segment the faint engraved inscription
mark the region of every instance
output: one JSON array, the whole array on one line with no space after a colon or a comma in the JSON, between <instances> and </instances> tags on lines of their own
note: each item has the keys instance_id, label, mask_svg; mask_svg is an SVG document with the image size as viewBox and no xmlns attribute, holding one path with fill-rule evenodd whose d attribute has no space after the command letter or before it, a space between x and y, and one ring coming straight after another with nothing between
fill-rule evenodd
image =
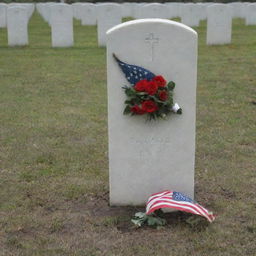
<instances>
[{"instance_id":1,"label":"faint engraved inscription","mask_svg":"<svg viewBox=\"0 0 256 256\"><path fill-rule=\"evenodd\" d=\"M153 144L157 145L162 144L170 144L171 142L172 141L168 138L157 138L153 137L145 138L139 139L141 138L136 138L132 137L131 140L132 143L135 144L136 144L155 145Z\"/></svg>"},{"instance_id":2,"label":"faint engraved inscription","mask_svg":"<svg viewBox=\"0 0 256 256\"><path fill-rule=\"evenodd\" d=\"M131 137L130 141L131 141L132 144L136 145L138 150L138 154L139 158L147 159L149 160L158 159L161 154L166 150L166 146L169 144L171 144L171 140L168 138L157 138L153 137L145 138L137 138Z\"/></svg>"},{"instance_id":3,"label":"faint engraved inscription","mask_svg":"<svg viewBox=\"0 0 256 256\"><path fill-rule=\"evenodd\" d=\"M154 33L150 33L145 39L146 43L150 44L150 61L153 61L154 59L154 50L155 44L158 44L159 40L159 38L155 38L154 35Z\"/></svg>"}]
</instances>

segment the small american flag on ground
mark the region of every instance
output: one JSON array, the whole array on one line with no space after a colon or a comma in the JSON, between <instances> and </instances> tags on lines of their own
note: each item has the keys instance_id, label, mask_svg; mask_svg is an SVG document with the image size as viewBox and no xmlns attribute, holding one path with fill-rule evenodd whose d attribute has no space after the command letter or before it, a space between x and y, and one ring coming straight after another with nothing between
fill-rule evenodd
<instances>
[{"instance_id":1,"label":"small american flag on ground","mask_svg":"<svg viewBox=\"0 0 256 256\"><path fill-rule=\"evenodd\" d=\"M146 213L147 215L161 208L169 208L176 209L178 210L187 212L205 217L209 222L213 222L215 218L215 215L211 212L210 212L199 204L182 193L169 190L168 190L153 194L149 197L146 208Z\"/></svg>"}]
</instances>

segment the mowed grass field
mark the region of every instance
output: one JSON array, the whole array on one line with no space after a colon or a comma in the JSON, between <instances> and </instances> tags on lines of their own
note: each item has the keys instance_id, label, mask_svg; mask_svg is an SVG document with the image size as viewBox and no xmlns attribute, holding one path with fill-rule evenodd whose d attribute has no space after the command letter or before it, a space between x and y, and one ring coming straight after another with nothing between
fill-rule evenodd
<instances>
[{"instance_id":1,"label":"mowed grass field","mask_svg":"<svg viewBox=\"0 0 256 256\"><path fill-rule=\"evenodd\" d=\"M197 201L217 214L216 221L210 225L198 216L194 222L190 222L191 215L183 213L167 214L168 225L160 229L145 228L136 229L130 221L133 214L141 209L130 207L108 207L108 186L107 107L105 48L97 48L96 27L83 27L76 21L74 25L75 47L67 49L51 49L50 27L35 13L29 24L30 46L13 48L7 46L7 33L5 29L0 29L0 223L0 256L7 256L53 256L132 256L136 255L175 256L227 256L256 255L256 199L255 195L256 183L255 164L256 154L256 107L255 103L256 65L256 26L245 26L243 20L234 20L232 44L223 46L205 46L206 23L202 22L197 30L199 34L198 83L197 96L197 118L195 188L195 196Z\"/></svg>"}]
</instances>

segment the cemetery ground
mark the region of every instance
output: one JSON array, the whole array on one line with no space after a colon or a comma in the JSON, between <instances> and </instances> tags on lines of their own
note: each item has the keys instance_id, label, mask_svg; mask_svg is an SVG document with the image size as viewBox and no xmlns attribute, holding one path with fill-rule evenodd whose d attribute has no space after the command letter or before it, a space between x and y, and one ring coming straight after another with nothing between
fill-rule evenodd
<instances>
[{"instance_id":1,"label":"cemetery ground","mask_svg":"<svg viewBox=\"0 0 256 256\"><path fill-rule=\"evenodd\" d=\"M88 256L101 255L115 256L156 255L182 256L187 255L227 256L256 255L256 246L255 189L256 185L255 170L255 117L256 45L255 26L245 26L243 21L238 19L233 22L233 39L231 45L206 47L205 40L206 23L202 22L199 28L199 56L198 65L195 196L200 203L217 214L216 222L209 224L198 216L191 220L191 215L183 213L167 214L168 225L158 230L147 227L136 229L130 221L133 214L144 209L132 207L108 207L107 110L105 48L97 48L96 27L81 27L77 21L74 28L75 42L74 48L52 49L50 41L50 27L35 13L29 25L30 46L19 48L7 48L6 30L0 29L0 133L0 256L21 255L30 256L45 255L84 255Z\"/></svg>"}]
</instances>

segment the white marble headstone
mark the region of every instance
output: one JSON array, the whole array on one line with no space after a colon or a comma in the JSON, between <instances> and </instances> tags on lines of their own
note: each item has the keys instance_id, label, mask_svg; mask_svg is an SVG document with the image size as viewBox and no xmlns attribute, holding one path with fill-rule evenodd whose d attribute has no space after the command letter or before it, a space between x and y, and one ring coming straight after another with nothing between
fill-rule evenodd
<instances>
[{"instance_id":1,"label":"white marble headstone","mask_svg":"<svg viewBox=\"0 0 256 256\"><path fill-rule=\"evenodd\" d=\"M253 4L248 4L245 9L245 15L246 21L246 25L256 25L256 3L251 3Z\"/></svg>"},{"instance_id":2,"label":"white marble headstone","mask_svg":"<svg viewBox=\"0 0 256 256\"><path fill-rule=\"evenodd\" d=\"M112 4L97 4L97 28L98 42L98 46L106 46L106 32L111 28L121 23L122 21L122 9L120 5L118 4L110 3Z\"/></svg>"},{"instance_id":3,"label":"white marble headstone","mask_svg":"<svg viewBox=\"0 0 256 256\"><path fill-rule=\"evenodd\" d=\"M167 2L169 3L165 3L165 7L167 8L167 17L168 19L175 18L179 17L180 15L180 8L181 4L176 2L177 3L173 2Z\"/></svg>"},{"instance_id":4,"label":"white marble headstone","mask_svg":"<svg viewBox=\"0 0 256 256\"><path fill-rule=\"evenodd\" d=\"M7 4L3 3L0 3L0 28L5 28L6 26L6 22L7 24L6 20L7 20L6 16L7 8Z\"/></svg>"},{"instance_id":5,"label":"white marble headstone","mask_svg":"<svg viewBox=\"0 0 256 256\"><path fill-rule=\"evenodd\" d=\"M80 13L81 17L81 24L84 25L96 25L97 23L97 18L96 5L91 3L84 3L81 7Z\"/></svg>"},{"instance_id":6,"label":"white marble headstone","mask_svg":"<svg viewBox=\"0 0 256 256\"><path fill-rule=\"evenodd\" d=\"M51 30L52 46L55 47L69 47L73 46L73 11L72 6L71 6L67 4L58 4L54 5L51 5L50 8L51 13L50 16Z\"/></svg>"},{"instance_id":7,"label":"white marble headstone","mask_svg":"<svg viewBox=\"0 0 256 256\"><path fill-rule=\"evenodd\" d=\"M206 5L202 3L196 3L196 7L198 10L200 16L200 20L206 20L207 18L207 5Z\"/></svg>"},{"instance_id":8,"label":"white marble headstone","mask_svg":"<svg viewBox=\"0 0 256 256\"><path fill-rule=\"evenodd\" d=\"M122 17L133 17L133 3L131 3L125 2L127 3L123 3L121 4L122 12Z\"/></svg>"},{"instance_id":9,"label":"white marble headstone","mask_svg":"<svg viewBox=\"0 0 256 256\"><path fill-rule=\"evenodd\" d=\"M168 7L163 4L155 3L151 3L153 4L146 4L139 7L139 18L168 18Z\"/></svg>"},{"instance_id":10,"label":"white marble headstone","mask_svg":"<svg viewBox=\"0 0 256 256\"><path fill-rule=\"evenodd\" d=\"M107 73L108 95L108 117L109 151L110 191L110 205L144 205L150 194L167 189L172 189L184 193L193 198L194 194L194 175L195 141L196 92L197 68L197 33L189 27L177 22L161 19L141 19L120 24L107 32ZM157 75L161 75L168 81L173 81L177 84L174 93L174 100L179 103L183 110L183 115L172 115L166 120L146 122L144 116L129 116L123 115L125 96L122 86L129 84L112 55L114 52L122 61L145 68Z\"/></svg>"},{"instance_id":11,"label":"white marble headstone","mask_svg":"<svg viewBox=\"0 0 256 256\"><path fill-rule=\"evenodd\" d=\"M232 17L235 18L243 18L243 13L242 15L243 7L243 3L241 2L230 2L232 3L228 3L227 6L231 7Z\"/></svg>"},{"instance_id":12,"label":"white marble headstone","mask_svg":"<svg viewBox=\"0 0 256 256\"><path fill-rule=\"evenodd\" d=\"M48 2L44 4L44 7L43 11L46 22L50 25L48 26L51 26L51 6L57 5L60 3L52 2Z\"/></svg>"},{"instance_id":13,"label":"white marble headstone","mask_svg":"<svg viewBox=\"0 0 256 256\"><path fill-rule=\"evenodd\" d=\"M133 14L132 12L133 15L131 16L135 19L139 19L140 17L140 7L144 5L145 5L145 3L141 3L135 2L137 3L133 2L132 5L133 9L132 10Z\"/></svg>"},{"instance_id":14,"label":"white marble headstone","mask_svg":"<svg viewBox=\"0 0 256 256\"><path fill-rule=\"evenodd\" d=\"M245 2L244 1L241 7L241 12L240 13L241 17L240 18L246 19L246 10L247 6L251 3Z\"/></svg>"},{"instance_id":15,"label":"white marble headstone","mask_svg":"<svg viewBox=\"0 0 256 256\"><path fill-rule=\"evenodd\" d=\"M73 17L78 20L81 20L82 18L82 7L84 4L85 3L76 2L78 3L74 3L71 5L73 9Z\"/></svg>"},{"instance_id":16,"label":"white marble headstone","mask_svg":"<svg viewBox=\"0 0 256 256\"><path fill-rule=\"evenodd\" d=\"M27 8L29 20L31 18L35 10L35 4L31 3L23 3L22 5Z\"/></svg>"},{"instance_id":17,"label":"white marble headstone","mask_svg":"<svg viewBox=\"0 0 256 256\"><path fill-rule=\"evenodd\" d=\"M195 27L199 26L201 17L200 9L196 4L192 3L187 3L183 5L182 4L181 13L181 22L186 25L191 27Z\"/></svg>"},{"instance_id":18,"label":"white marble headstone","mask_svg":"<svg viewBox=\"0 0 256 256\"><path fill-rule=\"evenodd\" d=\"M32 16L35 8L35 4L31 3L12 3L8 4L8 7L22 7L26 9L27 12L27 16L28 22L29 20Z\"/></svg>"},{"instance_id":19,"label":"white marble headstone","mask_svg":"<svg viewBox=\"0 0 256 256\"><path fill-rule=\"evenodd\" d=\"M8 7L7 12L7 24L8 44L10 46L23 46L28 44L28 20L27 9L23 7L18 6L14 6L12 7Z\"/></svg>"},{"instance_id":20,"label":"white marble headstone","mask_svg":"<svg viewBox=\"0 0 256 256\"><path fill-rule=\"evenodd\" d=\"M214 4L207 7L207 45L227 44L231 43L232 27L232 11L230 7L228 5L224 4Z\"/></svg>"}]
</instances>

